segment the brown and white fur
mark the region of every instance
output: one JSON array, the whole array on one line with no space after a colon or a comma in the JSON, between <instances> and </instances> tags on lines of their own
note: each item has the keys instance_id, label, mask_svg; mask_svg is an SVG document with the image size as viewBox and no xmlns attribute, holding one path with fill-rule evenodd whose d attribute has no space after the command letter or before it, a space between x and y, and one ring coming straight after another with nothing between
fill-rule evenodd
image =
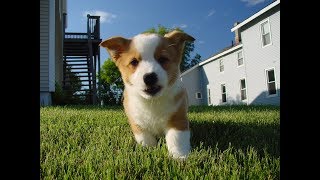
<instances>
[{"instance_id":1,"label":"brown and white fur","mask_svg":"<svg viewBox=\"0 0 320 180\"><path fill-rule=\"evenodd\" d=\"M175 30L162 36L150 33L146 33L137 35L131 39L127 39L122 37L112 37L103 41L100 45L106 49L119 69L125 86L123 103L126 114L136 141L144 146L155 146L157 143L156 137L163 134L165 135L168 151L174 158L185 159L190 151L190 137L189 122L187 118L187 94L180 79L180 66L184 45L186 41L194 41L194 38L187 34L179 31Z\"/></svg>"}]
</instances>

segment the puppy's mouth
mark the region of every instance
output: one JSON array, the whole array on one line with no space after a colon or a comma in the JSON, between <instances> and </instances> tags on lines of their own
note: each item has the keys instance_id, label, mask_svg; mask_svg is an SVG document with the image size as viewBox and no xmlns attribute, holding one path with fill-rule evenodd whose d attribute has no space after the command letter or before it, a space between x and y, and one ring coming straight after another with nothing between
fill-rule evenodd
<instances>
[{"instance_id":1,"label":"puppy's mouth","mask_svg":"<svg viewBox=\"0 0 320 180\"><path fill-rule=\"evenodd\" d=\"M147 88L143 90L146 94L153 96L157 94L162 88L161 86L155 85L157 86L153 86L147 87Z\"/></svg>"}]
</instances>

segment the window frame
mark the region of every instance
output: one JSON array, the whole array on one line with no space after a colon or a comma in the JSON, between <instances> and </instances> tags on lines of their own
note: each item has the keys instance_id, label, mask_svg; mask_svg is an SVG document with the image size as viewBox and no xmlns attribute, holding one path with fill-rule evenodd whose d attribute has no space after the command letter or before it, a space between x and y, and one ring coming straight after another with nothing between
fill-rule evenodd
<instances>
[{"instance_id":1,"label":"window frame","mask_svg":"<svg viewBox=\"0 0 320 180\"><path fill-rule=\"evenodd\" d=\"M240 85L239 83L240 91L240 97L241 101L247 101L248 97L247 96L247 85L246 78L241 78L239 81ZM242 99L242 93L243 89L245 91L245 95L246 99ZM242 84L241 81L244 80L245 84L245 88L242 88Z\"/></svg>"},{"instance_id":2,"label":"window frame","mask_svg":"<svg viewBox=\"0 0 320 180\"><path fill-rule=\"evenodd\" d=\"M266 69L265 68L265 73L266 89L266 95L267 97L271 97L278 96L277 83L276 84L277 80L275 69L274 67ZM269 79L268 72L270 71L273 70L274 74L274 81L270 83L274 83L275 85L275 94L270 94L269 91L269 82L270 84Z\"/></svg>"},{"instance_id":3,"label":"window frame","mask_svg":"<svg viewBox=\"0 0 320 180\"><path fill-rule=\"evenodd\" d=\"M198 91L198 92L195 93L196 99L201 99L202 99L202 93ZM200 94L200 98L198 96L198 94Z\"/></svg>"},{"instance_id":4,"label":"window frame","mask_svg":"<svg viewBox=\"0 0 320 180\"><path fill-rule=\"evenodd\" d=\"M223 59L219 59L219 72L222 73L224 72L224 60ZM221 66L223 70L221 72Z\"/></svg>"},{"instance_id":5,"label":"window frame","mask_svg":"<svg viewBox=\"0 0 320 180\"><path fill-rule=\"evenodd\" d=\"M225 83L221 83L220 85L221 93L221 101L222 103L227 103L227 98L226 85ZM223 100L223 95L225 95L225 102ZM225 88L225 92L223 92L223 85Z\"/></svg>"},{"instance_id":6,"label":"window frame","mask_svg":"<svg viewBox=\"0 0 320 180\"><path fill-rule=\"evenodd\" d=\"M237 58L236 56L237 62L237 67L240 67L244 65L244 61L243 50L241 50L236 53ZM241 53L242 55L242 63L243 64L239 65L239 58L238 54Z\"/></svg>"},{"instance_id":7,"label":"window frame","mask_svg":"<svg viewBox=\"0 0 320 180\"><path fill-rule=\"evenodd\" d=\"M214 104L212 102L212 98L211 94L212 94L211 90L211 86L209 85L207 85L207 101L209 106Z\"/></svg>"},{"instance_id":8,"label":"window frame","mask_svg":"<svg viewBox=\"0 0 320 180\"><path fill-rule=\"evenodd\" d=\"M267 47L268 46L272 45L272 38L271 27L269 18L267 18L262 21L261 22L259 25L260 31L260 36L262 47L263 48ZM270 43L265 45L264 45L263 41L263 37L264 35L262 29L262 25L265 23L267 23L267 26L269 31L270 37L269 35L270 39Z\"/></svg>"}]
</instances>

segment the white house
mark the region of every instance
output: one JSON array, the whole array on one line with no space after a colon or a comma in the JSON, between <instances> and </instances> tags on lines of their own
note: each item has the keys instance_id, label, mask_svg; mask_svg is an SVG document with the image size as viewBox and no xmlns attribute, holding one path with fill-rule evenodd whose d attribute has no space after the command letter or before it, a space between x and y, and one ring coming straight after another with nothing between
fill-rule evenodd
<instances>
[{"instance_id":1,"label":"white house","mask_svg":"<svg viewBox=\"0 0 320 180\"><path fill-rule=\"evenodd\" d=\"M240 23L236 23L230 31L235 33L235 44L226 48L222 51L205 60L181 74L181 78L188 92L189 105L213 105L236 104L265 104L280 105L280 0L276 0L255 14Z\"/></svg>"},{"instance_id":2,"label":"white house","mask_svg":"<svg viewBox=\"0 0 320 180\"><path fill-rule=\"evenodd\" d=\"M62 84L63 56L63 33L66 26L64 19L66 14L66 0L40 0L40 105L51 105L51 95L55 90L55 82Z\"/></svg>"}]
</instances>

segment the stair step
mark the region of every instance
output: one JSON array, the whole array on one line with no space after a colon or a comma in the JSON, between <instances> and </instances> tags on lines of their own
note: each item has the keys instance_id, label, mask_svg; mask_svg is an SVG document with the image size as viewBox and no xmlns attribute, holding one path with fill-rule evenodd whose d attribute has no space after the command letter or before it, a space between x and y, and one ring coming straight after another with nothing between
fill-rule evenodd
<instances>
[{"instance_id":1,"label":"stair step","mask_svg":"<svg viewBox=\"0 0 320 180\"><path fill-rule=\"evenodd\" d=\"M82 63L84 64L64 64L67 66L87 66L89 64L86 63Z\"/></svg>"},{"instance_id":2,"label":"stair step","mask_svg":"<svg viewBox=\"0 0 320 180\"><path fill-rule=\"evenodd\" d=\"M87 56L68 56L65 58L70 59L76 59L87 58Z\"/></svg>"},{"instance_id":3,"label":"stair step","mask_svg":"<svg viewBox=\"0 0 320 180\"><path fill-rule=\"evenodd\" d=\"M89 71L85 71L73 72L67 71L69 72L64 72L68 74L75 73L92 73Z\"/></svg>"},{"instance_id":4,"label":"stair step","mask_svg":"<svg viewBox=\"0 0 320 180\"><path fill-rule=\"evenodd\" d=\"M68 61L64 61L65 63L72 62L89 62L86 60L70 60L72 61L66 60Z\"/></svg>"},{"instance_id":5,"label":"stair step","mask_svg":"<svg viewBox=\"0 0 320 180\"><path fill-rule=\"evenodd\" d=\"M83 89L79 90L76 91L85 91L86 92L91 91L93 90L87 89ZM75 91L71 89L67 90L64 89L64 91Z\"/></svg>"},{"instance_id":6,"label":"stair step","mask_svg":"<svg viewBox=\"0 0 320 180\"><path fill-rule=\"evenodd\" d=\"M89 96L87 95L91 96L94 94L90 93L88 94L75 94L72 96Z\"/></svg>"},{"instance_id":7,"label":"stair step","mask_svg":"<svg viewBox=\"0 0 320 180\"><path fill-rule=\"evenodd\" d=\"M91 69L88 67L70 67L69 65L69 69L73 70L78 69Z\"/></svg>"},{"instance_id":8,"label":"stair step","mask_svg":"<svg viewBox=\"0 0 320 180\"><path fill-rule=\"evenodd\" d=\"M90 82L88 81L92 82L94 80L90 79L92 80L85 79L87 80L79 80L82 82ZM67 80L62 81L66 83L69 82L76 82L78 80L73 81Z\"/></svg>"}]
</instances>

